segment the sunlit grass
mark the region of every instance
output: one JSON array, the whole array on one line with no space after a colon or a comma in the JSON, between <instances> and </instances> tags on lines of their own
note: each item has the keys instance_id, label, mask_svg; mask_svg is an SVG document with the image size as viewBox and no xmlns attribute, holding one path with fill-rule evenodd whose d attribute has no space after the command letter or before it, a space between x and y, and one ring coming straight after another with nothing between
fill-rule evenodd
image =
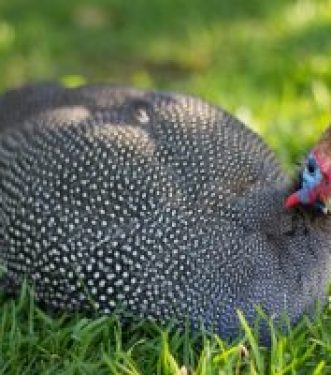
<instances>
[{"instance_id":1,"label":"sunlit grass","mask_svg":"<svg viewBox=\"0 0 331 375\"><path fill-rule=\"evenodd\" d=\"M241 335L230 343L223 340L218 336L203 330L192 332L187 325L184 331L179 331L172 325L161 327L152 322L143 321L122 324L116 316L88 318L79 315L71 316L45 313L35 305L31 290L24 285L19 297L14 300L2 298L0 314L0 371L5 374L158 374L172 374L176 375L195 374L292 374L296 373L311 374L324 374L331 370L331 333L330 316L328 312L317 309L313 322L306 317L294 328L289 327L289 332L285 334L276 329L271 320L261 314L261 318L269 323L271 334L271 348L261 346L256 330L250 328L243 314L238 310L238 316L242 329Z\"/></svg>"}]
</instances>

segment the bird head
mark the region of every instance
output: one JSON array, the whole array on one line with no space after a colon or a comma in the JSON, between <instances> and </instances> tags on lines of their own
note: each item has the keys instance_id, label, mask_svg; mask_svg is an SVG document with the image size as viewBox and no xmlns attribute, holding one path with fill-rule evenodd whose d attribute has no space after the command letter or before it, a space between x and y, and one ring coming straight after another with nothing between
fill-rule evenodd
<instances>
[{"instance_id":1,"label":"bird head","mask_svg":"<svg viewBox=\"0 0 331 375\"><path fill-rule=\"evenodd\" d=\"M288 209L299 205L310 206L325 214L331 212L331 129L329 129L316 146L309 154L306 160L303 170L300 174L300 180L298 189L286 199L285 205Z\"/></svg>"}]
</instances>

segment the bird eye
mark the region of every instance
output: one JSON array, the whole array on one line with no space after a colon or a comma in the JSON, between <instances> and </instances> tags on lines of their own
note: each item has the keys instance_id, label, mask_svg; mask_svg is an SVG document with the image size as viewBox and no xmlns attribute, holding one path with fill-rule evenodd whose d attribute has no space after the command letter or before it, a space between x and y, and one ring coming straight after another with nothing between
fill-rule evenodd
<instances>
[{"instance_id":1,"label":"bird eye","mask_svg":"<svg viewBox=\"0 0 331 375\"><path fill-rule=\"evenodd\" d=\"M316 168L316 164L314 160L313 159L309 159L307 165L308 172L311 174L314 174Z\"/></svg>"}]
</instances>

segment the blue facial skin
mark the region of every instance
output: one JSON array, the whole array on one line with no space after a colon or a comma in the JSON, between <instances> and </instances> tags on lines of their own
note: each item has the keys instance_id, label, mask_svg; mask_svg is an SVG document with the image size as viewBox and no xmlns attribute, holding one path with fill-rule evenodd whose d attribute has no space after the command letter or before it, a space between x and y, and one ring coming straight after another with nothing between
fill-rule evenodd
<instances>
[{"instance_id":1,"label":"blue facial skin","mask_svg":"<svg viewBox=\"0 0 331 375\"><path fill-rule=\"evenodd\" d=\"M302 204L309 204L309 192L313 190L315 187L321 183L323 177L319 166L313 154L310 153L307 160L306 166L301 175L301 187L298 192L299 198ZM314 203L314 207L320 211L323 211L324 207L323 203L318 201Z\"/></svg>"}]
</instances>

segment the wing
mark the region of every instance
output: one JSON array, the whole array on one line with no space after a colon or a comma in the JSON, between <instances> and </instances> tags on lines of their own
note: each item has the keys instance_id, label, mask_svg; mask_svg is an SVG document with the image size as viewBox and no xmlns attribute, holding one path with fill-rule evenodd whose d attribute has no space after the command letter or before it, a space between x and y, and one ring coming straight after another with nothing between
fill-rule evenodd
<instances>
[{"instance_id":1,"label":"wing","mask_svg":"<svg viewBox=\"0 0 331 375\"><path fill-rule=\"evenodd\" d=\"M26 88L3 95L0 106L1 127L0 142L0 238L5 242L0 252L13 286L25 273L34 281L39 298L58 307L81 305L81 280L88 282L89 291L100 295L99 305L107 306L106 287L110 289L109 299L120 302L124 298L134 310L143 313L148 310L155 316L168 315L170 311L185 317L188 313L197 318L205 313L212 319L233 303L233 294L242 292L242 286L250 284L256 259L249 250L255 250L246 239L239 216L234 216L233 201L253 190L273 185L283 176L272 154L261 139L227 112L197 98L167 92L150 92L105 86L90 86L67 90L56 85ZM124 270L135 284L123 293ZM101 276L109 281L95 286ZM232 238L241 239L238 246L233 246ZM224 304L214 309L214 301L220 301Z\"/></svg>"}]
</instances>

